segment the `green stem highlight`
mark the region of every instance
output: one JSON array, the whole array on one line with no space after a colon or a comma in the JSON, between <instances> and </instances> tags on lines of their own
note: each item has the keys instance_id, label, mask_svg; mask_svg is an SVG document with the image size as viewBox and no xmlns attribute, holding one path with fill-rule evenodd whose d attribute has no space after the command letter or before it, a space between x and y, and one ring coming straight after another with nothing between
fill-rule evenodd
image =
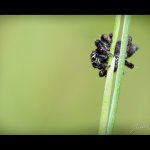
<instances>
[{"instance_id":1,"label":"green stem highlight","mask_svg":"<svg viewBox=\"0 0 150 150\"><path fill-rule=\"evenodd\" d=\"M103 99L102 104L102 110L101 110L99 126L98 134L102 134L102 135L106 133L106 129L107 125L109 112L109 108L111 101L110 102L111 94L113 79L113 75L114 69L115 59L111 59L114 57L110 57L108 62L108 66L110 66L109 70L108 68L108 72L107 74L105 86ZM121 15L116 15L114 27L113 37L111 46L110 51L114 56L114 54L115 48L118 36L120 25L121 19Z\"/></svg>"},{"instance_id":2,"label":"green stem highlight","mask_svg":"<svg viewBox=\"0 0 150 150\"><path fill-rule=\"evenodd\" d=\"M121 42L120 54L119 58L118 67L117 71L115 84L113 96L111 105L110 109L110 113L109 116L107 129L106 134L112 134L112 131L114 126L117 110L118 103L120 92L121 83L123 75L123 71L125 62L126 53L128 41L129 25L130 27L131 16L129 15L125 15L124 17L124 21L122 37Z\"/></svg>"}]
</instances>

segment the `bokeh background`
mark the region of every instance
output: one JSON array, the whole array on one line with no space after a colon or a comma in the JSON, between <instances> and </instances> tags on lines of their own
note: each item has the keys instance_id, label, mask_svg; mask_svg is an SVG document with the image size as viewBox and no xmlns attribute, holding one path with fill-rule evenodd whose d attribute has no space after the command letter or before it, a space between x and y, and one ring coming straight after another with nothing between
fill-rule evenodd
<instances>
[{"instance_id":1,"label":"bokeh background","mask_svg":"<svg viewBox=\"0 0 150 150\"><path fill-rule=\"evenodd\" d=\"M94 41L103 33L107 34L113 30L115 16L111 15L65 15L45 15L40 16L36 15L24 16L26 15L10 16L0 16L0 134L92 134L96 135L98 133L99 115L101 110L101 106L105 82L105 78L98 77L98 70L93 69L90 63L90 52L95 49ZM140 48L138 52L129 60L135 64L136 68L132 70L125 67L125 73L122 84L116 122L113 134L150 134L150 69L149 65L150 59L150 44L149 40L150 30L150 16L132 16L130 32L133 38L133 43L136 43Z\"/></svg>"}]
</instances>

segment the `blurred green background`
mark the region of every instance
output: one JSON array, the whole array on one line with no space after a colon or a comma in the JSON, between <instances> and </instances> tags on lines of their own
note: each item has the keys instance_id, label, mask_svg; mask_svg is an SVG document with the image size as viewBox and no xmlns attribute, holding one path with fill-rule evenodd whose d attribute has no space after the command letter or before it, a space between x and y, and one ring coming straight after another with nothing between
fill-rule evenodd
<instances>
[{"instance_id":1,"label":"blurred green background","mask_svg":"<svg viewBox=\"0 0 150 150\"><path fill-rule=\"evenodd\" d=\"M57 15L29 16L21 15L15 16L0 16L0 134L94 134L98 134L99 115L102 101L105 82L105 78L98 77L98 70L93 69L90 62L90 52L95 49L94 41L103 33L107 34L113 30L115 16L101 15ZM132 16L130 33L133 38L133 43L136 43L140 48L138 52L128 60L135 64L136 68L132 70L125 67L125 73L122 84L116 122L113 134L150 134L150 72L149 61L150 50L149 46L150 24L150 16Z\"/></svg>"}]
</instances>

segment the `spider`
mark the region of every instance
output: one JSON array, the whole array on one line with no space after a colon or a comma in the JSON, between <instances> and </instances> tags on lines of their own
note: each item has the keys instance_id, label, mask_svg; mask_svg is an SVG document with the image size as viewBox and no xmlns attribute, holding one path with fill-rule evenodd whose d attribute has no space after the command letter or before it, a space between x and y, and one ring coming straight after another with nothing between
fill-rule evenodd
<instances>
[{"instance_id":1,"label":"spider","mask_svg":"<svg viewBox=\"0 0 150 150\"><path fill-rule=\"evenodd\" d=\"M98 38L95 42L96 49L93 51L92 52L90 56L91 58L91 62L93 67L98 69L99 71L99 76L102 77L107 76L107 70L109 66L108 65L108 60L110 56L113 56L110 51L110 46L111 48L113 34L111 33L107 36L106 34L102 34L102 35L99 40ZM130 35L128 38L127 53L126 51L125 66L126 66L131 69L134 68L134 64L131 63L126 60L133 55L139 48L134 44L132 42L132 38ZM119 54L120 54L121 41L118 41L116 44L114 55L115 59L115 65L114 72L116 72L118 67Z\"/></svg>"}]
</instances>

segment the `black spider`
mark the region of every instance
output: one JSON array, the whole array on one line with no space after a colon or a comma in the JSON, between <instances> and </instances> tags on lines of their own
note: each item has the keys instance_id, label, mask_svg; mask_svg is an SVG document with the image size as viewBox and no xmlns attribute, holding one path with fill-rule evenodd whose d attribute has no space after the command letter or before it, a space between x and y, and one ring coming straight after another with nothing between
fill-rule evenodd
<instances>
[{"instance_id":1,"label":"black spider","mask_svg":"<svg viewBox=\"0 0 150 150\"><path fill-rule=\"evenodd\" d=\"M91 62L93 67L99 69L99 76L102 77L107 75L108 63L108 58L112 55L110 51L110 49L112 41L113 34L111 32L108 36L104 34L99 39L95 41L95 46L97 47L93 52L92 50L91 57ZM138 49L138 47L134 44L132 43L132 39L130 35L128 38L128 40L127 51L125 61L125 66L126 66L131 69L134 68L134 64L131 63L127 61L127 58L131 57ZM114 55L115 57L115 67L114 72L116 72L118 67L118 63L120 51L121 41L118 41L116 44Z\"/></svg>"}]
</instances>

